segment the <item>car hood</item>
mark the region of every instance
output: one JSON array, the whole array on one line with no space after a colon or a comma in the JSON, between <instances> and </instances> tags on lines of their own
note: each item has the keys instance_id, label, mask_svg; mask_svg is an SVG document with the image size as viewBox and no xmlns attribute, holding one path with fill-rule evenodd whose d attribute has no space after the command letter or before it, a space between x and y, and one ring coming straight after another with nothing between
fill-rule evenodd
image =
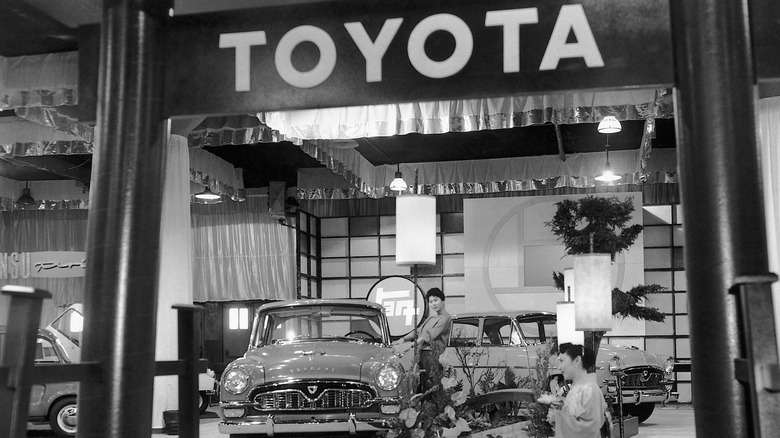
<instances>
[{"instance_id":1,"label":"car hood","mask_svg":"<svg viewBox=\"0 0 780 438\"><path fill-rule=\"evenodd\" d=\"M328 379L343 379L360 380L361 373L366 369L363 365L368 363L385 362L390 356L391 350L378 344L352 341L329 341L327 342L300 342L284 345L275 345L260 347L247 352L244 358L253 360L264 367L265 382L272 382L291 379L311 378Z\"/></svg>"},{"instance_id":2,"label":"car hood","mask_svg":"<svg viewBox=\"0 0 780 438\"><path fill-rule=\"evenodd\" d=\"M599 353L597 357L597 368L609 369L609 362L615 355L619 356L624 368L651 366L663 369L664 363L657 355L632 347L606 344L602 344L599 349Z\"/></svg>"}]
</instances>

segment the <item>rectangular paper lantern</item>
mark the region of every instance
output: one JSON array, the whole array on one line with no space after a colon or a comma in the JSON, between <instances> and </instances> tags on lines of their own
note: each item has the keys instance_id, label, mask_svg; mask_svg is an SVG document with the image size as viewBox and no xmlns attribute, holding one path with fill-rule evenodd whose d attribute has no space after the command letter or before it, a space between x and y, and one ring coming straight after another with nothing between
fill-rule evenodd
<instances>
[{"instance_id":1,"label":"rectangular paper lantern","mask_svg":"<svg viewBox=\"0 0 780 438\"><path fill-rule=\"evenodd\" d=\"M564 280L564 301L575 301L575 296L574 279L573 268L567 268L563 270Z\"/></svg>"},{"instance_id":2,"label":"rectangular paper lantern","mask_svg":"<svg viewBox=\"0 0 780 438\"><path fill-rule=\"evenodd\" d=\"M609 254L582 254L573 256L574 264L574 282L576 289L575 313L576 329L584 331L610 331L612 327L611 270L611 258Z\"/></svg>"},{"instance_id":3,"label":"rectangular paper lantern","mask_svg":"<svg viewBox=\"0 0 780 438\"><path fill-rule=\"evenodd\" d=\"M575 329L575 303L570 301L566 301L564 302L558 302L556 308L556 320L558 343L559 345L568 342L573 344L584 345L584 332Z\"/></svg>"},{"instance_id":4,"label":"rectangular paper lantern","mask_svg":"<svg viewBox=\"0 0 780 438\"><path fill-rule=\"evenodd\" d=\"M436 265L436 200L434 196L422 195L402 195L396 197L396 264L401 265L412 265L416 264L427 265Z\"/></svg>"}]
</instances>

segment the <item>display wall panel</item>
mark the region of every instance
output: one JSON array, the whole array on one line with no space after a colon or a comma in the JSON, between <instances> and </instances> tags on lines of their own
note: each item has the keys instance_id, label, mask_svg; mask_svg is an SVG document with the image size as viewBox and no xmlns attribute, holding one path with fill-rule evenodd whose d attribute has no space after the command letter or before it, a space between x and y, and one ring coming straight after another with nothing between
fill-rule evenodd
<instances>
[{"instance_id":1,"label":"display wall panel","mask_svg":"<svg viewBox=\"0 0 780 438\"><path fill-rule=\"evenodd\" d=\"M396 264L394 257L382 257L380 264L381 274L383 276L390 276L397 275L406 276L410 275L410 266L400 265Z\"/></svg>"},{"instance_id":2,"label":"display wall panel","mask_svg":"<svg viewBox=\"0 0 780 438\"><path fill-rule=\"evenodd\" d=\"M396 246L396 237L380 237L380 254L383 256L391 256L389 255L395 256L396 250L395 252Z\"/></svg>"},{"instance_id":3,"label":"display wall panel","mask_svg":"<svg viewBox=\"0 0 780 438\"><path fill-rule=\"evenodd\" d=\"M323 259L321 263L322 265L322 275L323 279L327 278L340 277L347 277L348 273L349 259Z\"/></svg>"},{"instance_id":4,"label":"display wall panel","mask_svg":"<svg viewBox=\"0 0 780 438\"><path fill-rule=\"evenodd\" d=\"M333 298L349 298L350 289L349 285L349 281L345 279L336 279L332 280L326 279L322 279L322 298L330 299Z\"/></svg>"},{"instance_id":5,"label":"display wall panel","mask_svg":"<svg viewBox=\"0 0 780 438\"><path fill-rule=\"evenodd\" d=\"M676 271L673 276L675 285L675 290L687 290L687 277L684 271Z\"/></svg>"},{"instance_id":6,"label":"display wall panel","mask_svg":"<svg viewBox=\"0 0 780 438\"><path fill-rule=\"evenodd\" d=\"M395 216L380 216L380 235L396 235L396 220Z\"/></svg>"},{"instance_id":7,"label":"display wall panel","mask_svg":"<svg viewBox=\"0 0 780 438\"><path fill-rule=\"evenodd\" d=\"M666 225L672 223L672 210L670 205L660 205L658 206L643 206L643 223L645 226L650 225Z\"/></svg>"},{"instance_id":8,"label":"display wall panel","mask_svg":"<svg viewBox=\"0 0 780 438\"><path fill-rule=\"evenodd\" d=\"M645 269L671 269L672 265L671 252L668 248L645 248L644 253Z\"/></svg>"},{"instance_id":9,"label":"display wall panel","mask_svg":"<svg viewBox=\"0 0 780 438\"><path fill-rule=\"evenodd\" d=\"M672 281L673 273L670 271L649 271L645 273L645 284L657 284L662 287L668 290L671 290L673 286Z\"/></svg>"},{"instance_id":10,"label":"display wall panel","mask_svg":"<svg viewBox=\"0 0 780 438\"><path fill-rule=\"evenodd\" d=\"M690 359L691 355L690 344L690 338L677 338L676 341L677 358Z\"/></svg>"},{"instance_id":11,"label":"display wall panel","mask_svg":"<svg viewBox=\"0 0 780 438\"><path fill-rule=\"evenodd\" d=\"M688 309L687 292L683 291L679 291L675 293L675 313L681 314L682 313L688 313Z\"/></svg>"},{"instance_id":12,"label":"display wall panel","mask_svg":"<svg viewBox=\"0 0 780 438\"><path fill-rule=\"evenodd\" d=\"M367 256L375 256L379 255L379 241L377 237L354 237L350 239L350 254L352 257Z\"/></svg>"},{"instance_id":13,"label":"display wall panel","mask_svg":"<svg viewBox=\"0 0 780 438\"><path fill-rule=\"evenodd\" d=\"M647 336L660 335L674 335L674 326L672 321L673 317L667 315L666 321L662 322L657 322L649 321L645 324Z\"/></svg>"},{"instance_id":14,"label":"display wall panel","mask_svg":"<svg viewBox=\"0 0 780 438\"><path fill-rule=\"evenodd\" d=\"M447 312L453 315L466 312L467 310L465 306L465 297L461 296L451 296L447 297L445 303Z\"/></svg>"},{"instance_id":15,"label":"display wall panel","mask_svg":"<svg viewBox=\"0 0 780 438\"><path fill-rule=\"evenodd\" d=\"M348 222L347 218L322 218L320 223L321 233L321 237L348 236Z\"/></svg>"},{"instance_id":16,"label":"display wall panel","mask_svg":"<svg viewBox=\"0 0 780 438\"><path fill-rule=\"evenodd\" d=\"M353 217L349 219L349 228L350 236L376 236L379 232L379 222L377 217L373 216L367 217Z\"/></svg>"},{"instance_id":17,"label":"display wall panel","mask_svg":"<svg viewBox=\"0 0 780 438\"><path fill-rule=\"evenodd\" d=\"M440 215L441 225L441 233L464 233L464 228L463 213L445 213Z\"/></svg>"},{"instance_id":18,"label":"display wall panel","mask_svg":"<svg viewBox=\"0 0 780 438\"><path fill-rule=\"evenodd\" d=\"M380 279L378 276L373 278L368 278L352 279L351 284L351 298L356 299L364 299L367 297L372 286L378 282Z\"/></svg>"},{"instance_id":19,"label":"display wall panel","mask_svg":"<svg viewBox=\"0 0 780 438\"><path fill-rule=\"evenodd\" d=\"M667 247L672 245L670 231L669 227L665 226L646 226L643 231L644 245L646 247Z\"/></svg>"},{"instance_id":20,"label":"display wall panel","mask_svg":"<svg viewBox=\"0 0 780 438\"><path fill-rule=\"evenodd\" d=\"M371 258L355 258L351 259L351 277L364 277L366 276L379 277L379 257L373 257Z\"/></svg>"},{"instance_id":21,"label":"display wall panel","mask_svg":"<svg viewBox=\"0 0 780 438\"><path fill-rule=\"evenodd\" d=\"M464 256L461 254L457 254L453 255L443 255L443 274L462 274L464 271Z\"/></svg>"},{"instance_id":22,"label":"display wall panel","mask_svg":"<svg viewBox=\"0 0 780 438\"><path fill-rule=\"evenodd\" d=\"M683 335L685 336L690 335L689 326L689 320L688 315L680 315L676 316L675 315L676 333L678 335Z\"/></svg>"},{"instance_id":23,"label":"display wall panel","mask_svg":"<svg viewBox=\"0 0 780 438\"><path fill-rule=\"evenodd\" d=\"M645 350L656 354L661 355L662 359L667 356L674 356L675 347L675 343L674 339L670 338L648 338L645 343Z\"/></svg>"},{"instance_id":24,"label":"display wall panel","mask_svg":"<svg viewBox=\"0 0 780 438\"><path fill-rule=\"evenodd\" d=\"M658 308L660 312L667 314L670 313L674 313L674 293L670 291L660 293L648 295L645 301L645 305L648 306Z\"/></svg>"},{"instance_id":25,"label":"display wall panel","mask_svg":"<svg viewBox=\"0 0 780 438\"><path fill-rule=\"evenodd\" d=\"M455 296L465 296L466 292L465 287L465 278L461 276L459 277L444 277L443 280L444 290L446 290L448 294Z\"/></svg>"},{"instance_id":26,"label":"display wall panel","mask_svg":"<svg viewBox=\"0 0 780 438\"><path fill-rule=\"evenodd\" d=\"M328 257L348 257L348 248L349 240L346 238L327 238L321 240L321 255L323 258Z\"/></svg>"},{"instance_id":27,"label":"display wall panel","mask_svg":"<svg viewBox=\"0 0 780 438\"><path fill-rule=\"evenodd\" d=\"M443 253L449 253L447 254L458 253L464 253L464 235L461 233L457 234L445 234L442 236L443 240Z\"/></svg>"}]
</instances>

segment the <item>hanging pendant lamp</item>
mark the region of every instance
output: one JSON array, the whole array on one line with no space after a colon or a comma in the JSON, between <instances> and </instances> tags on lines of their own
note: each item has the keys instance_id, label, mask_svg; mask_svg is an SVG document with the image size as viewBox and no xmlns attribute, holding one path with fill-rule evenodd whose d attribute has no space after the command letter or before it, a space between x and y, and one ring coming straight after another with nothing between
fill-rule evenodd
<instances>
[{"instance_id":1,"label":"hanging pendant lamp","mask_svg":"<svg viewBox=\"0 0 780 438\"><path fill-rule=\"evenodd\" d=\"M28 186L28 181L25 182L25 187L22 192L22 194L16 201L17 205L28 206L36 204L36 202L32 196L31 197L31 192Z\"/></svg>"}]
</instances>

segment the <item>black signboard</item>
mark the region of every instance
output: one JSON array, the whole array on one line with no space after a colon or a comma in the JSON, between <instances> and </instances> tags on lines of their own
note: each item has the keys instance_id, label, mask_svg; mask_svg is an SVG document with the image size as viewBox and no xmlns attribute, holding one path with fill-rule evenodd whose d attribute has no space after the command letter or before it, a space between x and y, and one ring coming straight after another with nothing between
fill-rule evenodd
<instances>
[{"instance_id":1,"label":"black signboard","mask_svg":"<svg viewBox=\"0 0 780 438\"><path fill-rule=\"evenodd\" d=\"M176 17L172 20L167 39L165 112L168 116L250 112L265 110L328 107L573 90L668 86L673 82L672 52L668 1L626 0L567 1L563 0L500 0L494 1L452 0L417 2L388 2L345 1L283 6Z\"/></svg>"}]
</instances>

